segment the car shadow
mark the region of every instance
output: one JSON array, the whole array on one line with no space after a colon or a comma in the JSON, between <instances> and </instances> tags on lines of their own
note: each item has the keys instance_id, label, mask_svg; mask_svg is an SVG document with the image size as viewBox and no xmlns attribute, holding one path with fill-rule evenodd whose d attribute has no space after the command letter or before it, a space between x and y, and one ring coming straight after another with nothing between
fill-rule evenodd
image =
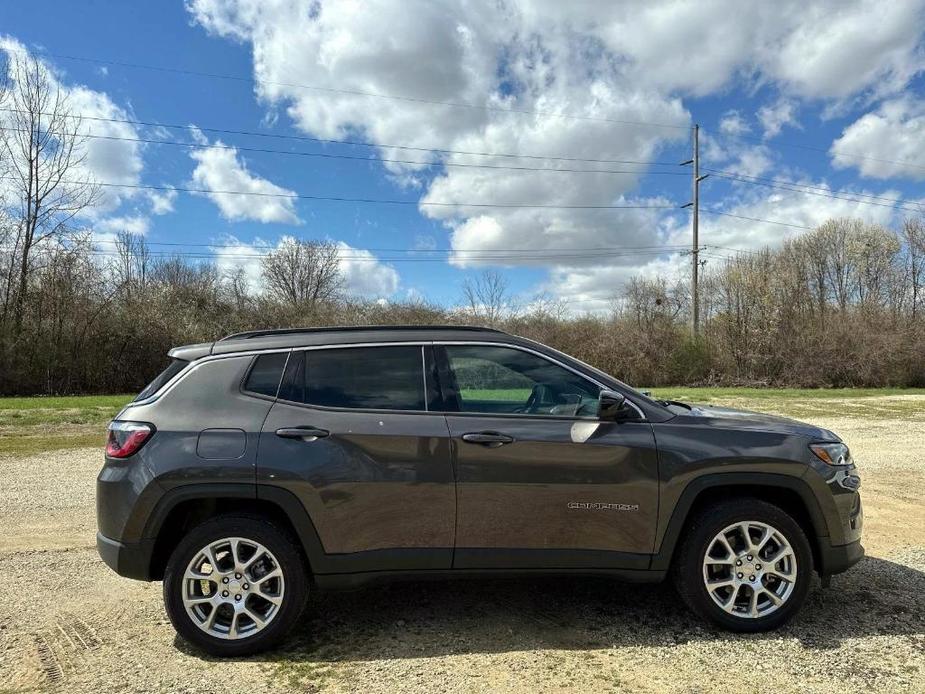
<instances>
[{"instance_id":1,"label":"car shadow","mask_svg":"<svg viewBox=\"0 0 925 694\"><path fill-rule=\"evenodd\" d=\"M844 639L872 635L925 635L925 573L894 562L868 557L847 573L833 578L830 588L824 589L817 578L802 610L791 623L770 634L735 634L712 627L687 611L669 585L634 585L596 577L562 577L453 580L387 584L349 592L318 592L313 595L305 618L280 648L255 659L284 662L342 662L549 649L583 650L630 646L669 646L695 641L762 640L795 638L807 649L836 649ZM177 639L177 645L185 651L191 648Z\"/></svg>"}]
</instances>

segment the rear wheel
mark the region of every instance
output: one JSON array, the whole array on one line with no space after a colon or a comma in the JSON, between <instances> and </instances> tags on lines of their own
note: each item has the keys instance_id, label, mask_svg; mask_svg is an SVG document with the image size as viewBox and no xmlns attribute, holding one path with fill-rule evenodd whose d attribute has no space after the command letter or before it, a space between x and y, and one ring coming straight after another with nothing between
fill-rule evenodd
<instances>
[{"instance_id":1,"label":"rear wheel","mask_svg":"<svg viewBox=\"0 0 925 694\"><path fill-rule=\"evenodd\" d=\"M271 648L285 636L301 615L306 599L308 583L304 563L299 550L285 532L260 517L236 516L217 517L195 528L182 539L168 561L163 584L165 607L174 627L183 638L212 655L223 656L247 655Z\"/></svg>"},{"instance_id":2,"label":"rear wheel","mask_svg":"<svg viewBox=\"0 0 925 694\"><path fill-rule=\"evenodd\" d=\"M748 499L725 503L706 510L695 518L683 540L674 567L675 584L680 595L694 612L726 628L737 631L752 632L772 629L789 620L801 606L807 594L813 568L811 550L804 532L791 516L777 506L755 499Z\"/></svg>"}]
</instances>

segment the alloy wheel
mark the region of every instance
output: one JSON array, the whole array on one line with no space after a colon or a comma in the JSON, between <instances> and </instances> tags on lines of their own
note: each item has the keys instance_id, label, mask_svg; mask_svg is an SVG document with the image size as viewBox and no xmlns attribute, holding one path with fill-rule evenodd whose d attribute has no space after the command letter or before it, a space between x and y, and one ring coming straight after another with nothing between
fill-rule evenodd
<instances>
[{"instance_id":1,"label":"alloy wheel","mask_svg":"<svg viewBox=\"0 0 925 694\"><path fill-rule=\"evenodd\" d=\"M743 521L727 526L709 542L703 561L703 580L708 593L714 602L726 612L740 618L753 619L764 617L780 609L790 597L796 584L798 570L796 555L789 541L779 530L766 523L758 521Z\"/></svg>"},{"instance_id":2,"label":"alloy wheel","mask_svg":"<svg viewBox=\"0 0 925 694\"><path fill-rule=\"evenodd\" d=\"M198 628L214 637L230 640L247 638L266 628L279 614L285 592L285 581L281 567L274 554L258 542L239 537L229 537L212 542L198 551L188 565L183 577L182 598L187 614Z\"/></svg>"}]
</instances>

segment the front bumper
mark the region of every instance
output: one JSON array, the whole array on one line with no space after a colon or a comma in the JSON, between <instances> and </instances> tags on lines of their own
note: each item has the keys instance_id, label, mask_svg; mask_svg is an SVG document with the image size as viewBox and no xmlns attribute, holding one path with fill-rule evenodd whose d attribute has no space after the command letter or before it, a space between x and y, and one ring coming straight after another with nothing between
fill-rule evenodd
<instances>
[{"instance_id":1,"label":"front bumper","mask_svg":"<svg viewBox=\"0 0 925 694\"><path fill-rule=\"evenodd\" d=\"M821 576L829 576L844 572L857 563L866 555L860 540L844 545L831 546L823 540L820 544L819 560L820 564L818 571Z\"/></svg>"},{"instance_id":2,"label":"front bumper","mask_svg":"<svg viewBox=\"0 0 925 694\"><path fill-rule=\"evenodd\" d=\"M97 551L104 562L118 574L125 577L140 580L148 581L152 580L150 575L151 559L153 551L153 541L146 540L136 543L123 543L105 536L97 531Z\"/></svg>"}]
</instances>

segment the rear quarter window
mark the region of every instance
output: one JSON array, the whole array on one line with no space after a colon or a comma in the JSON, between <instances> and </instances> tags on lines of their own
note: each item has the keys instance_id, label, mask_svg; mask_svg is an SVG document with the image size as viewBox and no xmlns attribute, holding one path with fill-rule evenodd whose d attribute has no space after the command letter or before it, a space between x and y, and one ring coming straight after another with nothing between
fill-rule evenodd
<instances>
[{"instance_id":1,"label":"rear quarter window","mask_svg":"<svg viewBox=\"0 0 925 694\"><path fill-rule=\"evenodd\" d=\"M142 390L134 399L134 401L139 401L150 397L156 393L170 380L187 366L190 362L183 360L174 358L163 371Z\"/></svg>"},{"instance_id":2,"label":"rear quarter window","mask_svg":"<svg viewBox=\"0 0 925 694\"><path fill-rule=\"evenodd\" d=\"M288 356L288 352L259 355L254 361L243 386L245 391L275 398L278 392L279 386Z\"/></svg>"}]
</instances>

